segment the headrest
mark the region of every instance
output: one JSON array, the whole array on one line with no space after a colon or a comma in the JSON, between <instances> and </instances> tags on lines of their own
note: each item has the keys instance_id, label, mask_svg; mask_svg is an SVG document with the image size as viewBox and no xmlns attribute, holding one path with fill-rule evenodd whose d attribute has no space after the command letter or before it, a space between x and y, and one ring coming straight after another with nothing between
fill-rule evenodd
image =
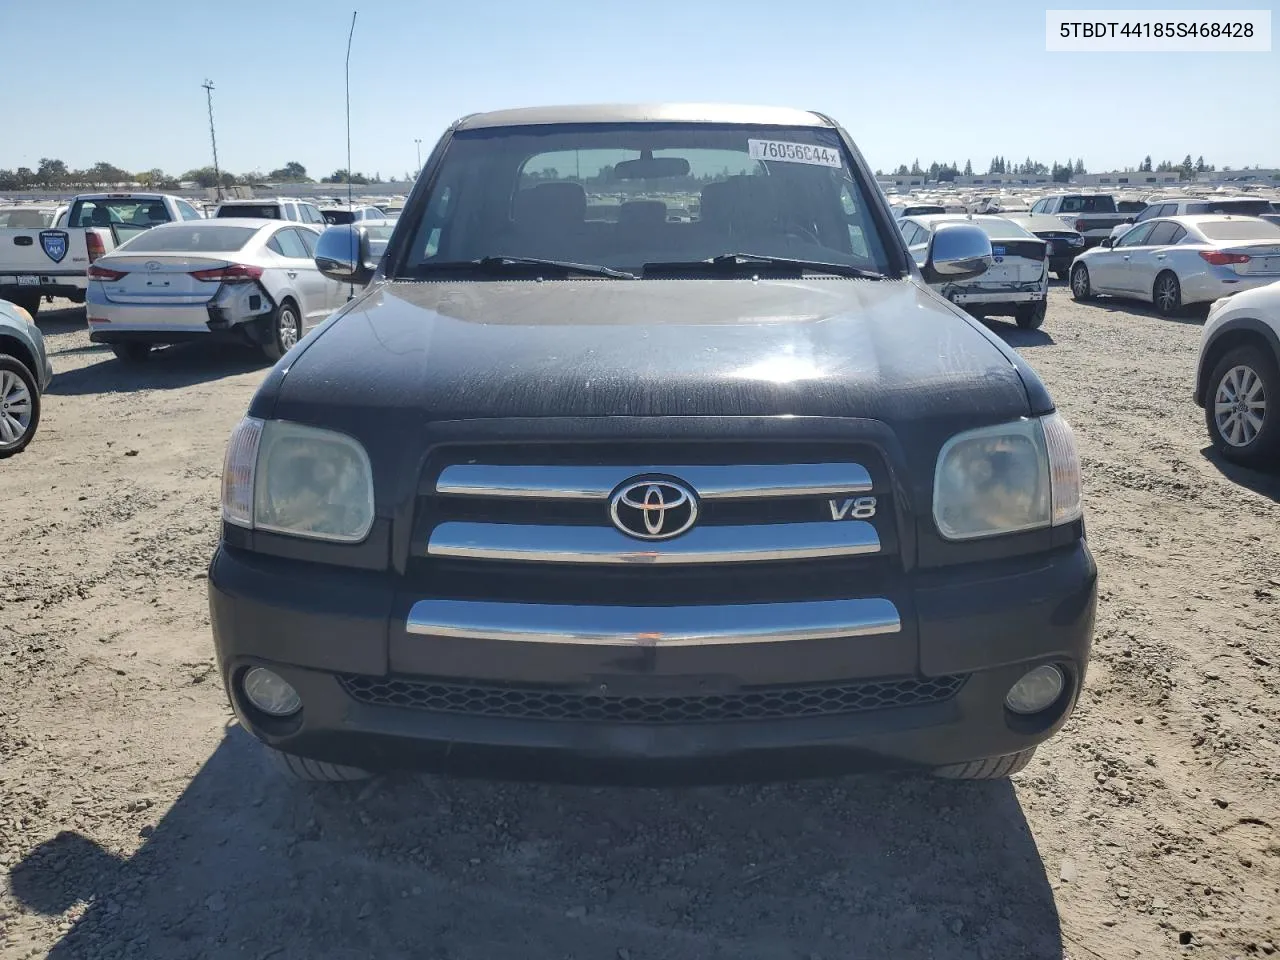
<instances>
[{"instance_id":1,"label":"headrest","mask_svg":"<svg viewBox=\"0 0 1280 960\"><path fill-rule=\"evenodd\" d=\"M587 204L586 192L581 185L569 182L549 182L519 191L516 195L513 212L516 223L554 222L559 223L582 223L585 219Z\"/></svg>"},{"instance_id":2,"label":"headrest","mask_svg":"<svg viewBox=\"0 0 1280 960\"><path fill-rule=\"evenodd\" d=\"M656 200L626 201L619 206L618 219L619 225L625 228L630 227L648 227L665 223L667 219L667 206L664 202Z\"/></svg>"},{"instance_id":3,"label":"headrest","mask_svg":"<svg viewBox=\"0 0 1280 960\"><path fill-rule=\"evenodd\" d=\"M715 183L709 184L701 190L701 220L715 223L770 220L774 213L773 185L769 182L769 178L755 175L737 175Z\"/></svg>"}]
</instances>

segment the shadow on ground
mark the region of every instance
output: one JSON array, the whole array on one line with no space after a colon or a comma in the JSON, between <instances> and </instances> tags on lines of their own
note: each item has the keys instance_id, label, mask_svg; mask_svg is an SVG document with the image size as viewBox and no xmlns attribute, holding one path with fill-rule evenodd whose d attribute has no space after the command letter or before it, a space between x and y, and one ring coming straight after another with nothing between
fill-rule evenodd
<instances>
[{"instance_id":1,"label":"shadow on ground","mask_svg":"<svg viewBox=\"0 0 1280 960\"><path fill-rule=\"evenodd\" d=\"M265 369L269 364L261 354L247 347L221 343L190 343L155 349L147 359L141 362L128 363L117 360L107 347L92 347L87 349L103 351L101 361L86 366L64 371L58 371L57 352L52 355L56 375L47 393L55 395L72 396L150 390L175 389Z\"/></svg>"},{"instance_id":2,"label":"shadow on ground","mask_svg":"<svg viewBox=\"0 0 1280 960\"><path fill-rule=\"evenodd\" d=\"M766 786L657 790L568 787L404 777L339 788L308 788L287 783L269 771L259 748L235 727L131 859L116 858L83 836L65 832L36 849L10 872L11 889L26 909L56 915L79 899L92 903L49 954L56 960L127 957L204 958L556 958L784 958L831 957L1062 958L1059 920L1039 854L1008 782L966 784L877 777Z\"/></svg>"},{"instance_id":3,"label":"shadow on ground","mask_svg":"<svg viewBox=\"0 0 1280 960\"><path fill-rule=\"evenodd\" d=\"M1142 301L1105 296L1100 296L1088 300L1086 304L1109 313L1135 315L1168 322L1198 325L1203 325L1207 317L1209 304L1196 304L1184 307L1172 316L1164 316L1157 311L1153 305Z\"/></svg>"},{"instance_id":4,"label":"shadow on ground","mask_svg":"<svg viewBox=\"0 0 1280 960\"><path fill-rule=\"evenodd\" d=\"M35 317L37 325L47 340L59 336L84 330L87 326L84 306L67 307L54 309L46 305ZM55 345L49 342L48 347L52 351Z\"/></svg>"},{"instance_id":5,"label":"shadow on ground","mask_svg":"<svg viewBox=\"0 0 1280 960\"><path fill-rule=\"evenodd\" d=\"M1280 503L1280 463L1276 463L1270 472L1243 467L1224 459L1211 444L1201 449L1202 455L1220 471L1230 481Z\"/></svg>"},{"instance_id":6,"label":"shadow on ground","mask_svg":"<svg viewBox=\"0 0 1280 960\"><path fill-rule=\"evenodd\" d=\"M1021 347L1029 347L1050 346L1056 343L1050 333L1043 329L1031 330L1025 330L1017 327L1015 323L1001 322L993 318L986 321L990 329L1009 345L1016 348Z\"/></svg>"}]
</instances>

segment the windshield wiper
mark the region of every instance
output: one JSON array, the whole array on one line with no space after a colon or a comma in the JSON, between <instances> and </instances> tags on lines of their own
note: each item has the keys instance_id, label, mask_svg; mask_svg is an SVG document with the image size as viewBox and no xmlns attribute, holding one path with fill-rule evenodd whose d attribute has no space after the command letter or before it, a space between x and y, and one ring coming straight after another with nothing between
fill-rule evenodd
<instances>
[{"instance_id":1,"label":"windshield wiper","mask_svg":"<svg viewBox=\"0 0 1280 960\"><path fill-rule=\"evenodd\" d=\"M888 279L885 274L848 264L740 252L722 254L701 260L653 262L644 264L643 272L678 272L692 270L731 270L737 267L771 266L864 279Z\"/></svg>"},{"instance_id":2,"label":"windshield wiper","mask_svg":"<svg viewBox=\"0 0 1280 960\"><path fill-rule=\"evenodd\" d=\"M509 270L542 267L561 271L565 273L574 273L592 276L631 280L640 279L634 274L602 265L526 257L500 256L487 256L470 260L431 262L422 263L413 268L413 273L461 272L503 273Z\"/></svg>"}]
</instances>

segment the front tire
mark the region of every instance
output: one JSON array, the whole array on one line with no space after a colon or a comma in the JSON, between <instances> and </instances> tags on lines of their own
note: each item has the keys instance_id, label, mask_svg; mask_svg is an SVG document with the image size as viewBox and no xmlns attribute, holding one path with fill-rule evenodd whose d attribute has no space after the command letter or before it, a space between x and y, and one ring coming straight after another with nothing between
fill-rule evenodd
<instances>
[{"instance_id":1,"label":"front tire","mask_svg":"<svg viewBox=\"0 0 1280 960\"><path fill-rule=\"evenodd\" d=\"M1174 273L1167 271L1157 276L1153 286L1153 302L1157 310L1162 316L1169 317L1176 315L1182 306L1179 280Z\"/></svg>"},{"instance_id":2,"label":"front tire","mask_svg":"<svg viewBox=\"0 0 1280 960\"><path fill-rule=\"evenodd\" d=\"M1093 298L1088 268L1083 264L1075 264L1071 270L1070 275L1070 285L1073 299L1079 301L1086 301Z\"/></svg>"},{"instance_id":3,"label":"front tire","mask_svg":"<svg viewBox=\"0 0 1280 960\"><path fill-rule=\"evenodd\" d=\"M1037 748L1033 747L1016 753L982 760L950 765L933 769L933 776L944 779L965 780L992 780L1005 778L1024 769L1035 754Z\"/></svg>"},{"instance_id":4,"label":"front tire","mask_svg":"<svg viewBox=\"0 0 1280 960\"><path fill-rule=\"evenodd\" d=\"M294 781L312 783L333 783L356 782L369 779L374 775L365 769L310 759L287 753L270 747L265 747L272 765L286 777Z\"/></svg>"},{"instance_id":5,"label":"front tire","mask_svg":"<svg viewBox=\"0 0 1280 960\"><path fill-rule=\"evenodd\" d=\"M33 438L39 423L41 407L41 400L34 374L18 358L5 354L0 354L0 460L15 455L26 448Z\"/></svg>"},{"instance_id":6,"label":"front tire","mask_svg":"<svg viewBox=\"0 0 1280 960\"><path fill-rule=\"evenodd\" d=\"M1280 368L1275 357L1268 350L1252 345L1244 345L1228 351L1217 363L1209 381L1209 394L1205 399L1206 423L1211 440L1217 452L1227 460L1249 467L1260 467L1280 460Z\"/></svg>"},{"instance_id":7,"label":"front tire","mask_svg":"<svg viewBox=\"0 0 1280 960\"><path fill-rule=\"evenodd\" d=\"M121 343L112 344L111 349L116 358L122 362L129 364L136 364L144 362L150 356L152 349L151 345L146 343L126 341Z\"/></svg>"},{"instance_id":8,"label":"front tire","mask_svg":"<svg viewBox=\"0 0 1280 960\"><path fill-rule=\"evenodd\" d=\"M1047 304L1044 300L1033 303L1017 306L1015 314L1015 318L1018 328L1026 330L1035 330L1041 328L1046 316Z\"/></svg>"},{"instance_id":9,"label":"front tire","mask_svg":"<svg viewBox=\"0 0 1280 960\"><path fill-rule=\"evenodd\" d=\"M301 337L301 326L300 313L295 303L291 300L284 300L271 318L271 328L267 340L262 349L267 358L273 362L278 361Z\"/></svg>"}]
</instances>

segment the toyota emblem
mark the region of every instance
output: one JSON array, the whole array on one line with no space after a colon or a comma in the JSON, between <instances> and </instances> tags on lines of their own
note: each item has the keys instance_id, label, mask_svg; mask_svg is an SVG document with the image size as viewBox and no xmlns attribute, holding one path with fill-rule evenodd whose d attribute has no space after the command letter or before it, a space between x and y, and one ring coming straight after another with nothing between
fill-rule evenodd
<instances>
[{"instance_id":1,"label":"toyota emblem","mask_svg":"<svg viewBox=\"0 0 1280 960\"><path fill-rule=\"evenodd\" d=\"M691 528L698 517L698 502L694 491L679 481L662 478L628 480L615 490L610 499L610 517L616 528L629 536L643 540L661 540L675 537Z\"/></svg>"}]
</instances>

